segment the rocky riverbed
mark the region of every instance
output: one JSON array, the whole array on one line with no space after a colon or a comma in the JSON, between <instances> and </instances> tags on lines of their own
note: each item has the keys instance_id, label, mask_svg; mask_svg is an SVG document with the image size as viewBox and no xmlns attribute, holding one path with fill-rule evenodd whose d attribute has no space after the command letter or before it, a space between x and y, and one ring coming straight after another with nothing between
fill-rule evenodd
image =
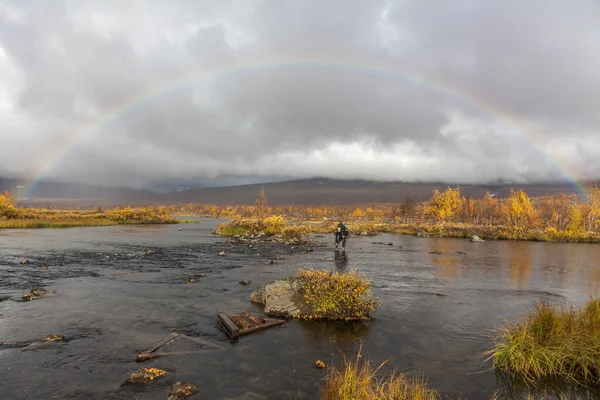
<instances>
[{"instance_id":1,"label":"rocky riverbed","mask_svg":"<svg viewBox=\"0 0 600 400\"><path fill-rule=\"evenodd\" d=\"M541 298L582 303L600 282L596 273L600 252L591 246L503 242L473 243L461 240L380 235L376 244L370 237L351 237L345 252L332 250L331 237L314 238L313 246L272 242L234 243L211 234L217 220L182 226L112 227L0 232L0 343L13 344L0 347L0 398L5 399L166 399L178 381L199 389L190 399L318 399L319 383L328 370L315 368L316 359L331 365L341 362L341 351L353 354L363 339L365 354L377 363L385 360L402 371L420 370L434 387L452 398L482 399L503 387L476 357L490 347L488 332L505 319L512 320L530 309L532 302ZM372 321L356 323L319 323L297 320L231 341L217 323L216 312L263 314L262 307L250 302L250 295L269 282L294 275L303 266L339 271L358 270L373 282L373 292L383 300ZM137 355L175 332L182 334L163 351L177 354L136 362ZM167 373L147 385L122 385L139 368L156 368ZM48 295L29 301L22 296L39 287ZM202 342L217 343L220 348L208 349ZM41 341L56 334L65 340Z\"/></svg>"}]
</instances>

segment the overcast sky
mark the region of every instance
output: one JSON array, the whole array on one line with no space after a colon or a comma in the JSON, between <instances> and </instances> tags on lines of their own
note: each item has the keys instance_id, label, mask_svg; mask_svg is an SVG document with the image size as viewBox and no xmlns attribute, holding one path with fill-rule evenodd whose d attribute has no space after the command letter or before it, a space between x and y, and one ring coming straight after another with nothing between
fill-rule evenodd
<instances>
[{"instance_id":1,"label":"overcast sky","mask_svg":"<svg viewBox=\"0 0 600 400\"><path fill-rule=\"evenodd\" d=\"M519 182L560 178L555 163L580 178L600 178L600 0L454 0L357 1L309 0L193 0L0 0L0 177L31 177L45 171L48 177L80 182L150 187L156 182L200 180L223 177L323 177L416 181L431 180L476 183L502 179ZM168 89L121 113L119 106L159 88ZM106 125L102 122L116 112L120 115ZM84 135L74 148L68 145Z\"/></svg>"}]
</instances>

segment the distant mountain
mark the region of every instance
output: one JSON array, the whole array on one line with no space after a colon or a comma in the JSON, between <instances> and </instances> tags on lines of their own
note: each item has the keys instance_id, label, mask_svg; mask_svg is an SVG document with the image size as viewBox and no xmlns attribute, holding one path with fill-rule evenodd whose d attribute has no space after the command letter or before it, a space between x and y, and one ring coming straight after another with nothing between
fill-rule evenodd
<instances>
[{"instance_id":1,"label":"distant mountain","mask_svg":"<svg viewBox=\"0 0 600 400\"><path fill-rule=\"evenodd\" d=\"M225 187L207 188L156 196L155 202L166 205L192 203L205 203L223 205L243 204L248 205L253 204L258 196L261 185L265 190L269 205L298 205L392 203L403 201L408 197L416 201L426 200L430 198L434 189L444 190L449 186L454 187L458 184L438 183L421 183L379 182L360 180L337 180L320 178L281 182L243 185ZM486 191L494 193L499 197L508 197L511 188L522 188L531 196L538 196L559 193L575 193L573 187L563 184L515 185L498 184L490 185L461 185L460 185L462 195L478 198L484 197Z\"/></svg>"},{"instance_id":2,"label":"distant mountain","mask_svg":"<svg viewBox=\"0 0 600 400\"><path fill-rule=\"evenodd\" d=\"M125 188L96 186L87 184L78 184L50 181L44 181L34 186L29 192L26 199L18 198L26 182L16 179L0 178L0 192L8 191L14 196L16 201L23 201L26 203L60 204L65 203L81 205L99 204L97 205L121 203L143 203L151 201L156 194L150 191Z\"/></svg>"},{"instance_id":3,"label":"distant mountain","mask_svg":"<svg viewBox=\"0 0 600 400\"><path fill-rule=\"evenodd\" d=\"M200 203L222 205L253 205L258 196L261 186L265 188L268 204L273 206L280 205L325 205L391 203L401 202L408 198L418 201L429 199L435 189L442 191L449 186L454 187L458 184L441 182L433 183L380 182L361 180L338 180L323 178L315 178L280 182L258 183L230 186L205 187L196 189L185 186L174 187L172 193L160 194L150 191L125 188L116 188L56 182L44 182L35 187L30 194L30 198L24 200L26 204L37 205L88 206L143 205L174 205L190 203ZM522 185L496 184L486 185L460 185L462 195L482 198L487 190L499 197L508 197L511 188L523 188L531 197L561 193L575 193L575 189L565 184L539 184ZM17 180L0 178L0 191L8 190L13 193L18 193L17 187L24 183Z\"/></svg>"}]
</instances>

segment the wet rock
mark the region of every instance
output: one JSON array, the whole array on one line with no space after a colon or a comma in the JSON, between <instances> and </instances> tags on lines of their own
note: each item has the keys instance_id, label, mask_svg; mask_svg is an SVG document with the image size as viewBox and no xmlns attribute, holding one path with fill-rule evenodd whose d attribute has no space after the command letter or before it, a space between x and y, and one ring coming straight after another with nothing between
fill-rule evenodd
<instances>
[{"instance_id":1,"label":"wet rock","mask_svg":"<svg viewBox=\"0 0 600 400\"><path fill-rule=\"evenodd\" d=\"M475 242L482 243L486 241L482 239L476 235L473 235L472 237L471 235L470 242Z\"/></svg>"},{"instance_id":2,"label":"wet rock","mask_svg":"<svg viewBox=\"0 0 600 400\"><path fill-rule=\"evenodd\" d=\"M226 256L227 255L225 251L221 251L219 254L219 256Z\"/></svg>"},{"instance_id":3,"label":"wet rock","mask_svg":"<svg viewBox=\"0 0 600 400\"><path fill-rule=\"evenodd\" d=\"M417 232L416 236L422 238L428 238L429 236L430 235L426 232Z\"/></svg>"},{"instance_id":4,"label":"wet rock","mask_svg":"<svg viewBox=\"0 0 600 400\"><path fill-rule=\"evenodd\" d=\"M148 351L144 351L139 353L138 353L136 357L136 362L140 362L156 358L160 357L160 355L155 355L157 354Z\"/></svg>"},{"instance_id":5,"label":"wet rock","mask_svg":"<svg viewBox=\"0 0 600 400\"><path fill-rule=\"evenodd\" d=\"M20 342L0 342L0 348L21 348L38 345L42 343L52 343L65 341L65 339L62 335L53 334L39 340L32 340Z\"/></svg>"},{"instance_id":6,"label":"wet rock","mask_svg":"<svg viewBox=\"0 0 600 400\"><path fill-rule=\"evenodd\" d=\"M269 283L262 288L256 291L251 294L251 301L258 304L264 305L264 311L268 316L289 317L297 317L301 315L306 314L305 307L301 292L302 283L296 278L288 278Z\"/></svg>"},{"instance_id":7,"label":"wet rock","mask_svg":"<svg viewBox=\"0 0 600 400\"><path fill-rule=\"evenodd\" d=\"M42 344L43 343L50 342L57 342L64 341L65 339L63 336L55 334L53 334L41 339Z\"/></svg>"},{"instance_id":8,"label":"wet rock","mask_svg":"<svg viewBox=\"0 0 600 400\"><path fill-rule=\"evenodd\" d=\"M184 382L179 381L171 386L169 393L168 400L184 400L193 395L199 393L199 389L195 386Z\"/></svg>"},{"instance_id":9,"label":"wet rock","mask_svg":"<svg viewBox=\"0 0 600 400\"><path fill-rule=\"evenodd\" d=\"M393 244L392 242L388 242L386 243L385 244L385 245L390 246L394 245Z\"/></svg>"},{"instance_id":10,"label":"wet rock","mask_svg":"<svg viewBox=\"0 0 600 400\"><path fill-rule=\"evenodd\" d=\"M249 280L241 280L240 282L239 280L239 284L244 285L248 285L252 282Z\"/></svg>"},{"instance_id":11,"label":"wet rock","mask_svg":"<svg viewBox=\"0 0 600 400\"><path fill-rule=\"evenodd\" d=\"M30 301L40 299L45 297L49 294L48 293L45 289L41 288L34 288L28 293L23 294L22 298L27 301Z\"/></svg>"},{"instance_id":12,"label":"wet rock","mask_svg":"<svg viewBox=\"0 0 600 400\"><path fill-rule=\"evenodd\" d=\"M147 384L165 375L166 375L166 371L156 368L143 368L139 369L132 373L128 379L128 382L135 384Z\"/></svg>"},{"instance_id":13,"label":"wet rock","mask_svg":"<svg viewBox=\"0 0 600 400\"><path fill-rule=\"evenodd\" d=\"M368 236L368 232L361 232L360 235L363 236Z\"/></svg>"},{"instance_id":14,"label":"wet rock","mask_svg":"<svg viewBox=\"0 0 600 400\"><path fill-rule=\"evenodd\" d=\"M29 264L30 262L29 260L25 259L24 259L20 261L21 266L22 265Z\"/></svg>"},{"instance_id":15,"label":"wet rock","mask_svg":"<svg viewBox=\"0 0 600 400\"><path fill-rule=\"evenodd\" d=\"M181 227L177 230L182 231L183 229Z\"/></svg>"},{"instance_id":16,"label":"wet rock","mask_svg":"<svg viewBox=\"0 0 600 400\"><path fill-rule=\"evenodd\" d=\"M135 273L135 271L127 271L129 272L113 273L112 276L122 276L131 275Z\"/></svg>"}]
</instances>

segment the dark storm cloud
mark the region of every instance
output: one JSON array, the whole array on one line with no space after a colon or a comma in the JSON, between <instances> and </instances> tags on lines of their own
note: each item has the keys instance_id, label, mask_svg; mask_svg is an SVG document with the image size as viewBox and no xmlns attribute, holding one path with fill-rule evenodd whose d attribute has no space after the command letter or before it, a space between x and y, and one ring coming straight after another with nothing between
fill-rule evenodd
<instances>
[{"instance_id":1,"label":"dark storm cloud","mask_svg":"<svg viewBox=\"0 0 600 400\"><path fill-rule=\"evenodd\" d=\"M501 179L522 181L557 177L557 170L544 159L548 156L583 177L597 177L600 172L600 116L597 112L600 96L600 5L594 1L485 2L428 0L410 1L180 1L63 1L45 2L0 0L0 129L2 133L0 175L37 175L50 164L49 176L73 180L152 187L152 182L174 179L184 181L225 176L323 176L349 178L478 182ZM120 113L120 106L155 91L155 95ZM81 134L87 137L68 152L63 151ZM410 78L406 70L422 76L421 83ZM196 71L197 79L182 79Z\"/></svg>"}]
</instances>

